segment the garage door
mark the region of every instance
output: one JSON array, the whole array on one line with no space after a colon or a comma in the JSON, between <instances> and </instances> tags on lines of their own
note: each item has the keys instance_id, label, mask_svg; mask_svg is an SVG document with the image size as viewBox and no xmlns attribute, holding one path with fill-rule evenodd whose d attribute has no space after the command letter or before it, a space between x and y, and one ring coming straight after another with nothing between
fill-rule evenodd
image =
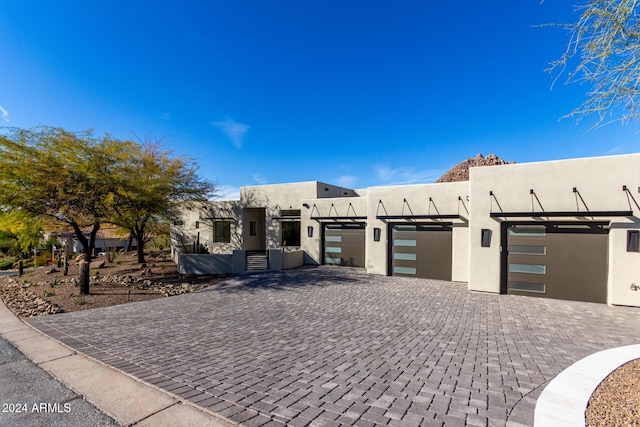
<instances>
[{"instance_id":1,"label":"garage door","mask_svg":"<svg viewBox=\"0 0 640 427\"><path fill-rule=\"evenodd\" d=\"M579 301L607 303L607 270L608 230L603 224L566 225L558 224L542 224L540 225L512 225L507 227L507 293Z\"/></svg>"},{"instance_id":2,"label":"garage door","mask_svg":"<svg viewBox=\"0 0 640 427\"><path fill-rule=\"evenodd\" d=\"M361 223L355 224L324 224L324 263L330 265L337 265L355 267L365 267L365 224Z\"/></svg>"},{"instance_id":3,"label":"garage door","mask_svg":"<svg viewBox=\"0 0 640 427\"><path fill-rule=\"evenodd\" d=\"M443 280L451 280L452 274L452 230L450 225L404 224L391 225L391 237L390 241L391 251L391 275L438 279Z\"/></svg>"}]
</instances>

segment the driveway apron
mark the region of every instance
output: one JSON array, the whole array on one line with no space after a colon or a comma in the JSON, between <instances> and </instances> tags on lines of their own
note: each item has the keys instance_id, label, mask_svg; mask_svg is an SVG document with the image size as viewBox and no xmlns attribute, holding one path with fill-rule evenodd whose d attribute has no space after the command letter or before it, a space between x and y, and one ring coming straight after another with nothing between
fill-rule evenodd
<instances>
[{"instance_id":1,"label":"driveway apron","mask_svg":"<svg viewBox=\"0 0 640 427\"><path fill-rule=\"evenodd\" d=\"M597 351L640 342L640 309L517 296L474 293L468 291L465 284L432 280L368 275L359 269L332 267L308 267L288 271L235 277L197 293L139 303L28 319L34 327L79 351L242 425L336 426L341 425L443 426L532 425L536 398L551 379L574 362Z\"/></svg>"}]
</instances>

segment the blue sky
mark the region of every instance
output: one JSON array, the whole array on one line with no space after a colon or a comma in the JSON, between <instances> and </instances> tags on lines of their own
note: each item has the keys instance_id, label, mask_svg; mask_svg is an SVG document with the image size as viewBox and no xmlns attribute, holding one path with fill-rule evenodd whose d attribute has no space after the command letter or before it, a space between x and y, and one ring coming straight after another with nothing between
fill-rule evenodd
<instances>
[{"instance_id":1,"label":"blue sky","mask_svg":"<svg viewBox=\"0 0 640 427\"><path fill-rule=\"evenodd\" d=\"M497 154L507 160L521 162L640 152L638 125L613 124L588 132L592 121L558 120L582 102L588 86L565 85L562 77L552 90L553 77L543 70L565 50L568 34L563 30L536 25L577 21L572 3L565 0L466 0L457 2L352 0L301 1L293 0L178 2L122 2L0 0L0 125L27 128L45 124L77 131L91 129L123 139L161 139L166 147L198 161L202 175L218 183L225 196L234 196L241 185L317 180L354 188L392 184L432 182L453 165L478 153Z\"/></svg>"}]
</instances>

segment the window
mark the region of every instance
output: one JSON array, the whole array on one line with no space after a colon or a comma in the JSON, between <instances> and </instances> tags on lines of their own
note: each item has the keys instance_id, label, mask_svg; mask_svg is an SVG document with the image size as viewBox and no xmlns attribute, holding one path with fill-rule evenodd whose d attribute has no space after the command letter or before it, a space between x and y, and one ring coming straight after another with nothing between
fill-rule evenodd
<instances>
[{"instance_id":1,"label":"window","mask_svg":"<svg viewBox=\"0 0 640 427\"><path fill-rule=\"evenodd\" d=\"M250 221L249 226L249 232L250 236L256 236L257 234L257 225L256 221Z\"/></svg>"},{"instance_id":2,"label":"window","mask_svg":"<svg viewBox=\"0 0 640 427\"><path fill-rule=\"evenodd\" d=\"M214 242L219 243L230 243L230 227L231 225L229 221L214 221Z\"/></svg>"},{"instance_id":3,"label":"window","mask_svg":"<svg viewBox=\"0 0 640 427\"><path fill-rule=\"evenodd\" d=\"M301 226L299 221L284 221L281 223L282 235L282 246L300 246L301 238L300 236Z\"/></svg>"}]
</instances>

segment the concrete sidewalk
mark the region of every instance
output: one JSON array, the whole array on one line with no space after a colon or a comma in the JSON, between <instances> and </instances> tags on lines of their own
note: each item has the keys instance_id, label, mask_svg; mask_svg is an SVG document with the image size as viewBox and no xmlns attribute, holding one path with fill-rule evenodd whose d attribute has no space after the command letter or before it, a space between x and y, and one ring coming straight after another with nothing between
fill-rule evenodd
<instances>
[{"instance_id":1,"label":"concrete sidewalk","mask_svg":"<svg viewBox=\"0 0 640 427\"><path fill-rule=\"evenodd\" d=\"M77 352L36 330L13 315L0 301L0 336L11 343L36 365L64 384L76 394L97 407L114 420L99 415L100 411L87 407L80 409L72 401L78 397L72 393L60 401L53 401L49 391L37 388L39 383L26 385L37 389L30 389L20 396L10 394L8 389L3 388L0 405L6 406L6 412L0 416L3 425L8 425L4 421L11 420L11 426L23 421L30 425L73 425L74 417L81 416L80 425L115 425L114 421L123 426L201 426L224 427L235 425L219 416L195 407L168 393L137 380L126 374ZM20 358L8 348L3 353L3 364L9 362L11 358L19 360ZM22 417L17 411L21 411L26 416Z\"/></svg>"}]
</instances>

